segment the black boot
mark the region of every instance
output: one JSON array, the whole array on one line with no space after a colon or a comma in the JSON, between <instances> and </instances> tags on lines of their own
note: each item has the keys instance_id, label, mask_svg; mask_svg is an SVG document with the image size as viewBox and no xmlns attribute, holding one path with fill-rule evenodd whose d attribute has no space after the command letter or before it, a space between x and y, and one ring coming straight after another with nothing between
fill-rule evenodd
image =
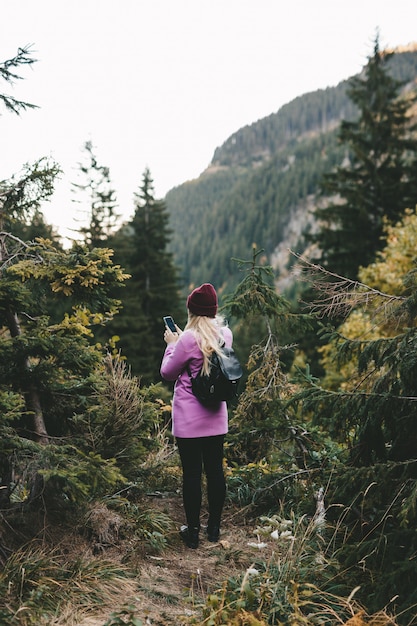
<instances>
[{"instance_id":1,"label":"black boot","mask_svg":"<svg viewBox=\"0 0 417 626\"><path fill-rule=\"evenodd\" d=\"M198 548L199 542L199 527L189 527L185 525L181 527L179 533L181 538L188 547L194 549Z\"/></svg>"},{"instance_id":2,"label":"black boot","mask_svg":"<svg viewBox=\"0 0 417 626\"><path fill-rule=\"evenodd\" d=\"M212 525L209 523L207 527L207 535L208 541L212 542L216 542L219 541L220 531L220 527L217 525Z\"/></svg>"}]
</instances>

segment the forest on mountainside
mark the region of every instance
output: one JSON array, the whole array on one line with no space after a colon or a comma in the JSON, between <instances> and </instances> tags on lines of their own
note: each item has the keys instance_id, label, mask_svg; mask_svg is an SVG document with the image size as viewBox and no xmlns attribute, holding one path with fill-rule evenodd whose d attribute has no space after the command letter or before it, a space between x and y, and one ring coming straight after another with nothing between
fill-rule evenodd
<instances>
[{"instance_id":1,"label":"forest on mountainside","mask_svg":"<svg viewBox=\"0 0 417 626\"><path fill-rule=\"evenodd\" d=\"M181 277L186 286L197 284L202 276L220 288L229 290L235 286L238 277L234 258L247 258L253 242L265 249L268 259L281 241L292 212L316 192L320 180L324 173L339 162L341 150L337 143L336 131L313 137L308 143L293 142L274 154L262 167L245 173L222 171L218 174L208 174L173 191L167 197L167 205L170 212L171 224L174 234L179 223L184 222L184 215L191 216L181 231L181 238L173 234L171 246L176 260L183 272ZM296 241L291 243L296 251L300 251L301 242ZM220 180L225 183L225 191L216 183ZM306 227L313 217L306 215L305 222ZM207 200L217 193L218 197L211 202ZM177 213L174 207L182 207Z\"/></svg>"},{"instance_id":2,"label":"forest on mountainside","mask_svg":"<svg viewBox=\"0 0 417 626\"><path fill-rule=\"evenodd\" d=\"M173 231L170 245L185 290L202 280L212 281L219 289L233 289L238 279L232 257L247 258L253 243L264 248L269 262L280 245L301 252L307 247L303 237L290 237L288 226L293 218L303 221L305 229L314 228L315 221L310 209L311 199L318 191L319 182L323 174L343 162L347 155L346 147L337 142L337 129L341 120L353 120L357 114L357 107L346 94L348 81L344 80L335 87L330 87L300 96L269 116L239 130L226 140L222 146L216 149L210 167L196 179L185 183L169 191L165 198L170 216L170 225ZM417 49L392 55L388 60L389 74L405 83L406 92L417 80ZM278 280L280 273L286 273L286 265L274 266Z\"/></svg>"},{"instance_id":3,"label":"forest on mountainside","mask_svg":"<svg viewBox=\"0 0 417 626\"><path fill-rule=\"evenodd\" d=\"M417 541L417 356L417 200L416 51L392 55L380 50L377 38L362 74L342 84L348 119L330 106L319 112L320 93L295 100L303 126L297 137L294 112L286 141L284 126L268 139L257 124L242 130L245 148L239 158L219 147L214 165L197 180L172 190L165 201L155 198L151 173L146 168L135 195L133 219L119 227L110 171L96 159L93 145L87 141L76 190L87 197L91 220L68 250L42 216L42 203L53 194L60 165L42 157L0 186L0 626L141 626L145 624L233 626L368 624L408 626L417 623L416 559ZM184 292L191 282L215 281L245 371L238 398L229 404L229 429L225 449L227 496L220 541L191 551L180 542L182 474L177 447L170 431L172 386L160 380L159 366L163 349L162 315L171 312L182 326L185 322ZM303 253L307 244L320 258L294 254L303 304L276 289L279 275L269 259L301 206L318 207L294 233L294 251ZM0 65L0 79L10 84L33 59L25 48ZM1 100L9 114L21 114L32 105L4 96ZM173 198L181 199L182 215L169 209ZM333 271L333 261L350 268L346 276ZM325 90L327 103L336 102L335 93ZM206 229L201 238L196 213Z\"/></svg>"}]
</instances>

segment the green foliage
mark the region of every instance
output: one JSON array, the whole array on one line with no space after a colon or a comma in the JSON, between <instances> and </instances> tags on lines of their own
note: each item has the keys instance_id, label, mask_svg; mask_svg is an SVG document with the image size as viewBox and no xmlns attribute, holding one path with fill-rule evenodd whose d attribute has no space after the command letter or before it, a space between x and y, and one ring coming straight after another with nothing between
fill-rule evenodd
<instances>
[{"instance_id":1,"label":"green foliage","mask_svg":"<svg viewBox=\"0 0 417 626\"><path fill-rule=\"evenodd\" d=\"M274 510L277 502L285 502L287 506L299 506L301 511L303 506L310 506L310 494L314 477L314 472L308 473L304 470L300 470L295 466L289 469L264 460L254 463L249 463L241 467L237 466L230 468L227 481L228 487L228 501L239 507L244 507L246 511L252 513L256 511L264 511Z\"/></svg>"},{"instance_id":2,"label":"green foliage","mask_svg":"<svg viewBox=\"0 0 417 626\"><path fill-rule=\"evenodd\" d=\"M80 505L92 498L114 491L125 479L117 467L114 459L104 459L98 454L91 451L84 452L72 444L57 444L41 445L17 436L16 432L10 429L6 434L1 447L2 471L3 480L7 478L12 482L7 487L10 491L10 498L13 504L12 508L18 505L22 508L28 501L34 506L42 504L49 510L66 510L69 506ZM39 494L35 491L35 486L42 476L42 488ZM36 504L36 496L40 501Z\"/></svg>"},{"instance_id":3,"label":"green foliage","mask_svg":"<svg viewBox=\"0 0 417 626\"><path fill-rule=\"evenodd\" d=\"M37 217L41 208L41 203L49 199L53 193L55 180L61 172L59 165L47 158L42 158L32 164L25 164L21 173L6 181L0 181L1 198L0 211L0 220L1 230L13 231L13 225L16 221L21 228L33 219Z\"/></svg>"},{"instance_id":4,"label":"green foliage","mask_svg":"<svg viewBox=\"0 0 417 626\"><path fill-rule=\"evenodd\" d=\"M5 260L0 289L0 322L7 330L0 345L2 382L25 394L31 388L43 393L46 412L60 411L60 407L52 407L52 398L63 393L65 406L78 386L78 395L88 375L100 359L100 352L90 344L91 324L102 322L117 311L118 302L108 296L109 287L125 279L121 269L111 263L111 251L104 249L89 251L79 245L67 252L56 249L51 242L43 241L27 244L12 239L13 246L9 246L9 258L14 258L14 264L7 265ZM61 319L52 321L47 314L52 304L69 300L73 307L72 313L64 313Z\"/></svg>"},{"instance_id":5,"label":"green foliage","mask_svg":"<svg viewBox=\"0 0 417 626\"><path fill-rule=\"evenodd\" d=\"M111 251L105 248L89 250L84 246L76 245L68 251L58 250L51 242L41 240L27 245L13 237L7 251L14 262L5 266L0 287L0 319L5 328L0 346L1 362L0 369L2 384L0 397L5 410L0 425L3 436L1 450L1 477L4 488L2 495L22 504L27 499L33 502L42 495L43 503L64 508L69 501L77 504L112 490L138 471L138 466L155 443L152 437L154 425L158 420L158 406L155 392L140 389L138 381L130 377L123 362L108 358L103 365L101 351L91 343L92 327L117 311L118 302L108 294L111 287L123 281L125 276L119 267L112 264ZM52 302L68 301L73 304L73 310L52 322L47 314ZM20 477L16 486L11 483L13 473ZM28 438L38 439L42 445L31 443ZM51 435L62 439L55 439L53 446L49 439ZM30 312L30 316L21 315L21 310ZM72 439L69 445L65 440L70 434Z\"/></svg>"},{"instance_id":6,"label":"green foliage","mask_svg":"<svg viewBox=\"0 0 417 626\"><path fill-rule=\"evenodd\" d=\"M0 455L2 505L8 507L12 499L15 504L42 502L67 499L77 501L120 480L122 476L111 465L89 451L84 454L71 445L59 447L57 438L51 446L49 436L68 436L68 418L82 406L89 389L88 377L101 358L100 351L89 342L92 324L102 322L117 311L118 302L109 295L109 289L126 278L119 267L113 265L110 250L89 251L77 244L68 252L46 239L26 242L13 233L28 234L25 224L33 218L38 219L40 206L53 192L54 181L59 172L59 167L43 159L31 166L25 166L23 174L3 184L0 219L2 228L0 262L0 393L4 411L0 420L0 428L3 434Z\"/></svg>"},{"instance_id":7,"label":"green foliage","mask_svg":"<svg viewBox=\"0 0 417 626\"><path fill-rule=\"evenodd\" d=\"M136 607L132 605L128 605L118 611L111 613L110 618L102 626L143 626L144 622L136 616Z\"/></svg>"},{"instance_id":8,"label":"green foliage","mask_svg":"<svg viewBox=\"0 0 417 626\"><path fill-rule=\"evenodd\" d=\"M158 447L162 445L156 435L161 405L157 398L157 391L152 389L139 389L138 381L127 374L125 362L108 357L92 378L90 391L86 388L85 412L73 417L67 426L70 430L64 431L61 426L62 435L71 434L71 444L57 441L46 446L19 437L13 425L23 405L19 396L4 395L4 405L8 407L8 423L0 424L0 429L3 435L0 447L0 453L4 466L1 474L5 480L12 468L7 460L12 454L14 473L20 479L10 487L14 503L24 503L28 497L37 475L43 478L42 501L50 509L64 509L70 504L80 505L84 502L113 492L128 480L145 480L143 464L151 464L149 456L153 449L158 455Z\"/></svg>"},{"instance_id":9,"label":"green foliage","mask_svg":"<svg viewBox=\"0 0 417 626\"><path fill-rule=\"evenodd\" d=\"M127 501L121 510L133 529L132 540L138 540L142 549L144 548L153 553L161 553L167 546L174 529L174 525L172 519L166 514L156 509L141 507Z\"/></svg>"},{"instance_id":10,"label":"green foliage","mask_svg":"<svg viewBox=\"0 0 417 626\"><path fill-rule=\"evenodd\" d=\"M245 274L245 275L231 296L224 299L224 307L228 309L233 317L240 319L250 317L262 316L266 320L272 317L279 317L279 321L287 320L289 305L284 299L279 297L273 286L273 272L271 267L262 264L263 259L261 255L265 251L259 250L258 250L255 244L252 248L252 259L248 261L236 260L240 268ZM259 256L262 263L259 264Z\"/></svg>"},{"instance_id":11,"label":"green foliage","mask_svg":"<svg viewBox=\"0 0 417 626\"><path fill-rule=\"evenodd\" d=\"M248 511L264 512L274 510L277 502L282 502L299 516L312 513L313 495L323 484L327 484L333 474L343 470L346 455L342 447L323 435L320 431L309 424L309 428L298 425L298 429L292 431L295 451L289 447L288 442L277 441L267 457L257 462L251 462L244 465L233 464L229 469L228 480L228 500L239 507L244 507ZM226 458L233 457L233 450L229 453L229 443L226 447Z\"/></svg>"},{"instance_id":12,"label":"green foliage","mask_svg":"<svg viewBox=\"0 0 417 626\"><path fill-rule=\"evenodd\" d=\"M137 479L140 464L148 457L150 451L157 446L155 432L159 419L159 405L154 398L155 392L150 389L140 387L139 380L132 376L125 361L117 356L113 357L108 354L103 363L92 376L93 388L92 393L87 402L86 411L72 419L76 432L80 434L79 445L81 449L92 450L106 459L113 459L125 477L131 480Z\"/></svg>"},{"instance_id":13,"label":"green foliage","mask_svg":"<svg viewBox=\"0 0 417 626\"><path fill-rule=\"evenodd\" d=\"M342 364L355 358L357 365L357 375L352 382L355 386L352 388L343 381L338 390L328 390L311 380L299 397L307 414L315 413L318 421L322 422L344 441L349 444L352 459L355 463L368 464L386 459L402 461L413 458L416 443L414 429L416 414L414 387L416 372L416 331L413 323L413 328L405 328L393 337L382 337L371 340L358 340L342 337L336 332L333 336ZM392 321L401 316L404 307L408 308L405 301L399 305L393 313Z\"/></svg>"},{"instance_id":14,"label":"green foliage","mask_svg":"<svg viewBox=\"0 0 417 626\"><path fill-rule=\"evenodd\" d=\"M104 459L98 454L91 451L86 455L75 447L65 445L56 447L49 445L43 450L38 460L42 469L39 469L39 473L44 479L45 490L44 495L45 500L48 495L55 500L62 499L61 505L65 505L65 501L81 504L85 500L102 495L113 490L125 480L123 476L117 468L115 459Z\"/></svg>"}]
</instances>

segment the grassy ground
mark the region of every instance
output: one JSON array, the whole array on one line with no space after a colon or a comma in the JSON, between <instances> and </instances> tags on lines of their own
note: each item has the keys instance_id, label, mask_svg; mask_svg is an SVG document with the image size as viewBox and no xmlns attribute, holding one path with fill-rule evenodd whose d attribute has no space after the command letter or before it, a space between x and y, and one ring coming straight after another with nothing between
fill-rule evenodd
<instances>
[{"instance_id":1,"label":"grassy ground","mask_svg":"<svg viewBox=\"0 0 417 626\"><path fill-rule=\"evenodd\" d=\"M245 518L245 511L226 506L219 543L209 543L202 531L199 549L188 549L179 538L178 530L184 519L181 496L172 494L165 497L149 496L143 506L150 518L173 521L165 543L157 544L138 538L136 524L136 534L123 527L123 519L101 503L86 511L84 523L71 525L68 521L58 525L44 526L28 544L12 553L0 575L0 626L147 626L179 626L219 624L225 623L215 609L216 620L205 621L203 612L209 599L226 597L222 590L226 581L236 578L238 594L243 593L245 581L261 562L268 565L268 574L256 583L276 595L276 606L284 589L293 594L292 603L283 605L284 615L298 615L301 621L293 620L294 624L332 623L353 626L395 626L396 622L383 613L370 617L350 598L344 600L328 596L332 610L327 605L327 596L322 594L323 606L315 604L311 620L305 617L305 605L311 605L312 592L293 583L299 557L303 565L307 553L302 550L303 538L281 544L267 535L258 537L254 531L261 533L254 520ZM242 615L230 623L242 625L267 623L244 609ZM278 561L281 567L281 577L274 582L273 568ZM304 605L303 614L298 610Z\"/></svg>"},{"instance_id":2,"label":"grassy ground","mask_svg":"<svg viewBox=\"0 0 417 626\"><path fill-rule=\"evenodd\" d=\"M191 623L199 624L203 622L202 611L207 595L216 591L230 577L241 575L257 555L257 550L247 545L253 539L252 528L239 514L239 521L235 511L226 509L220 542L209 543L202 530L200 545L195 551L187 548L180 539L178 530L184 519L181 496L172 494L167 497L148 497L145 505L152 514L160 514L172 520L172 528L167 537L167 543L158 549L150 543L127 532L117 514L100 504L86 512L87 526L82 523L72 525L68 520L56 525L45 525L32 541L11 553L0 580L3 597L0 601L0 626L45 626L113 626L124 623L180 626Z\"/></svg>"}]
</instances>

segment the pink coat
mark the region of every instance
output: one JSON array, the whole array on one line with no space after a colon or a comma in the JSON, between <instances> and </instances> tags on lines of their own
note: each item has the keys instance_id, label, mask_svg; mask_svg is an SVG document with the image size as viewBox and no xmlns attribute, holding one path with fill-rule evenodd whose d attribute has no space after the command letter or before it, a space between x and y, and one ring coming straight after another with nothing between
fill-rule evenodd
<instances>
[{"instance_id":1,"label":"pink coat","mask_svg":"<svg viewBox=\"0 0 417 626\"><path fill-rule=\"evenodd\" d=\"M226 434L228 430L228 415L226 402L222 402L219 407L213 408L204 407L192 393L191 382L187 370L187 364L193 377L202 369L203 357L192 329L183 332L177 342L167 345L161 364L161 376L168 381L175 381L172 410L172 431L174 436L184 438L192 438ZM222 330L226 346L231 347L233 338L231 330L225 326Z\"/></svg>"}]
</instances>

